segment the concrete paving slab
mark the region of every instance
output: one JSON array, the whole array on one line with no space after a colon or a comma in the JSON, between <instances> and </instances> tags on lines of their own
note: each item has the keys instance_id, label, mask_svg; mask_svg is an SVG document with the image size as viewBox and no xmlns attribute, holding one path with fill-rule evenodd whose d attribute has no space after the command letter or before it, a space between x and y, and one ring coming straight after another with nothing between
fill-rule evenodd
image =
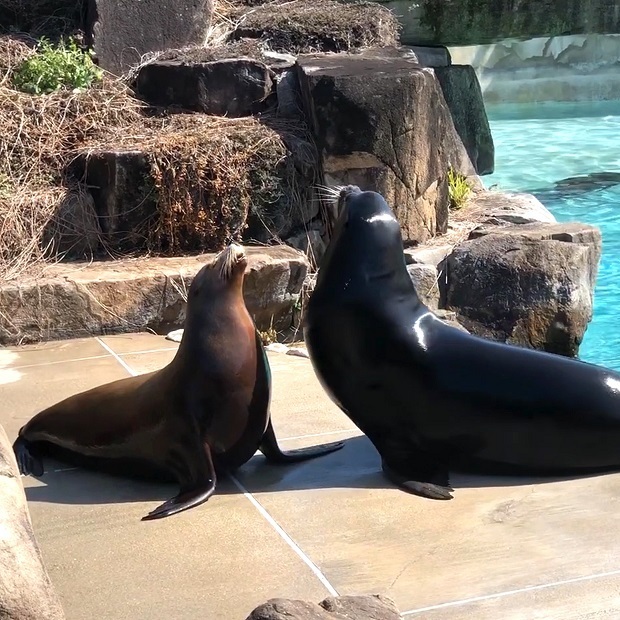
<instances>
[{"instance_id":1,"label":"concrete paving slab","mask_svg":"<svg viewBox=\"0 0 620 620\"><path fill-rule=\"evenodd\" d=\"M164 350L152 351L137 353L126 353L120 356L123 362L129 365L134 372L141 374L158 370L171 362L176 353L176 348L169 348Z\"/></svg>"},{"instance_id":2,"label":"concrete paving slab","mask_svg":"<svg viewBox=\"0 0 620 620\"><path fill-rule=\"evenodd\" d=\"M323 437L317 437L313 442L318 443L337 441L340 434L345 436L354 433L359 433L358 429L329 398L318 382L309 359L274 352L268 353L268 357L273 379L271 414L278 439L312 435L327 435Z\"/></svg>"},{"instance_id":3,"label":"concrete paving slab","mask_svg":"<svg viewBox=\"0 0 620 620\"><path fill-rule=\"evenodd\" d=\"M254 606L276 595L317 601L336 591L342 594L382 593L394 597L406 617L432 620L609 619L620 616L620 474L556 481L454 475L455 499L447 503L424 500L396 489L381 475L379 457L370 443L330 400L320 386L307 359L269 353L274 385L272 413L276 430L285 450L345 438L345 447L337 453L293 466L269 466L259 454L237 473L239 487L232 478L220 481L216 495L205 505L162 521L143 523L138 519L176 491L173 485L151 485L73 469L51 461L47 470L62 469L39 480L23 478L37 536L51 575L70 619L215 618L243 620ZM66 348L33 351L25 365L20 351L0 350L0 421L12 438L25 420L45 406L79 391L129 374L159 368L173 356L176 345L162 346L163 337L143 334L138 337L105 337L106 348L97 340L71 344L75 360L66 359ZM104 357L83 354L103 350Z\"/></svg>"},{"instance_id":4,"label":"concrete paving slab","mask_svg":"<svg viewBox=\"0 0 620 620\"><path fill-rule=\"evenodd\" d=\"M48 364L38 363L30 366L14 368L10 366L0 371L0 380L4 373L12 372L13 381L1 385L2 395L0 402L0 420L12 440L7 422L13 419L19 419L22 423L43 409L69 396L104 383L125 377L127 373L111 355L84 360L82 359Z\"/></svg>"},{"instance_id":5,"label":"concrete paving slab","mask_svg":"<svg viewBox=\"0 0 620 620\"><path fill-rule=\"evenodd\" d=\"M99 618L107 620L210 619L246 618L252 609L272 596L289 596L318 600L327 595L324 586L231 482L222 480L215 495L205 506L165 519L148 523L139 521L143 515L176 492L174 485L143 484L79 471L50 474L44 481L26 480L26 490L34 526L50 576L61 598L68 620L88 620Z\"/></svg>"},{"instance_id":6,"label":"concrete paving slab","mask_svg":"<svg viewBox=\"0 0 620 620\"><path fill-rule=\"evenodd\" d=\"M102 356L108 354L95 338L81 338L79 339L44 342L20 347L11 347L1 350L5 352L13 352L13 364L16 368L36 364L48 364L71 360Z\"/></svg>"},{"instance_id":7,"label":"concrete paving slab","mask_svg":"<svg viewBox=\"0 0 620 620\"><path fill-rule=\"evenodd\" d=\"M451 603L432 609L425 608L403 615L404 620L499 620L615 620L620 617L620 597L619 572L612 575L593 575L581 580L535 586L524 591L513 591L483 599L473 599Z\"/></svg>"},{"instance_id":8,"label":"concrete paving slab","mask_svg":"<svg viewBox=\"0 0 620 620\"><path fill-rule=\"evenodd\" d=\"M432 607L436 605L597 574L620 569L619 514L620 475L557 481L452 475L455 498L448 502L436 502L409 495L395 488L379 474L380 460L366 437L350 438L342 451L298 466L282 475L250 463L239 479L272 516L323 570L327 579L342 594L381 592L392 596L402 611ZM588 612L588 601L573 600L571 605L582 613ZM495 618L505 618L498 610L511 609L509 599L494 608ZM309 443L306 439L287 444L287 448ZM620 570L615 580L620 605ZM439 618L452 618L449 608Z\"/></svg>"}]
</instances>

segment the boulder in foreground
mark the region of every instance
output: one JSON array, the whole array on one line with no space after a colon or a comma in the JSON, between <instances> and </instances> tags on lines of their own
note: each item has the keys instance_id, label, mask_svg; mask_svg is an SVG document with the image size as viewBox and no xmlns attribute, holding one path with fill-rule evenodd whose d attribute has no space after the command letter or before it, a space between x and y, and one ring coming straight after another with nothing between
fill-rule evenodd
<instances>
[{"instance_id":1,"label":"boulder in foreground","mask_svg":"<svg viewBox=\"0 0 620 620\"><path fill-rule=\"evenodd\" d=\"M44 565L38 545L35 538L24 492L11 444L3 428L0 425L0 619L5 620L63 620L65 616L55 590Z\"/></svg>"},{"instance_id":2,"label":"boulder in foreground","mask_svg":"<svg viewBox=\"0 0 620 620\"><path fill-rule=\"evenodd\" d=\"M344 596L327 598L318 604L311 603L299 600L283 599L272 599L255 609L246 620L400 620L400 614L393 601L385 596L377 595L366 595L364 596Z\"/></svg>"}]
</instances>

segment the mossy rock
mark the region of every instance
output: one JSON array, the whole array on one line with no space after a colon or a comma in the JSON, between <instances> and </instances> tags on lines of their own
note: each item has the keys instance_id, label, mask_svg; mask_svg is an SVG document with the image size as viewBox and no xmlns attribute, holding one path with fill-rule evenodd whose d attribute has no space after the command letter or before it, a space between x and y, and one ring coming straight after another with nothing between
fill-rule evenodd
<instances>
[{"instance_id":1,"label":"mossy rock","mask_svg":"<svg viewBox=\"0 0 620 620\"><path fill-rule=\"evenodd\" d=\"M308 3L304 2L295 3L278 1L248 9L247 0L244 6L238 6L230 16L240 21L239 25L231 35L231 39L250 38L263 40L273 51L294 53L325 52L345 52L373 46L389 46L398 44L399 23L395 15L389 10L374 2L343 3L332 0L325 0Z\"/></svg>"}]
</instances>

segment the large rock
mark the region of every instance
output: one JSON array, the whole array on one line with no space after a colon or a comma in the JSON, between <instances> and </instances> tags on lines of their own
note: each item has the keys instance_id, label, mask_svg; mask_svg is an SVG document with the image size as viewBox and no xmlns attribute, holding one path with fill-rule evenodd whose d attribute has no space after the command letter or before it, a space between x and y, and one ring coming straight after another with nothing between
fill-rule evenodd
<instances>
[{"instance_id":1,"label":"large rock","mask_svg":"<svg viewBox=\"0 0 620 620\"><path fill-rule=\"evenodd\" d=\"M236 58L202 62L187 62L183 60L157 60L142 67L139 71L136 81L136 90L149 104L162 107L177 106L184 109L216 115L235 117L247 116L260 111L263 103L272 93L275 88L274 75L265 63L248 58Z\"/></svg>"},{"instance_id":2,"label":"large rock","mask_svg":"<svg viewBox=\"0 0 620 620\"><path fill-rule=\"evenodd\" d=\"M163 3L158 0L88 0L87 5L86 28L88 41L93 47L100 66L113 73L120 75L139 62L145 53L158 51L203 43L208 33L213 12L213 0L179 0Z\"/></svg>"},{"instance_id":3,"label":"large rock","mask_svg":"<svg viewBox=\"0 0 620 620\"><path fill-rule=\"evenodd\" d=\"M550 211L533 195L524 193L491 191L476 192L469 200L467 209L476 213L476 218L480 223L479 227L472 233L472 237L487 233L483 231L493 230L498 226L508 226L514 224L529 224L538 222L545 223L555 223L556 219Z\"/></svg>"},{"instance_id":4,"label":"large rock","mask_svg":"<svg viewBox=\"0 0 620 620\"><path fill-rule=\"evenodd\" d=\"M24 491L12 448L4 429L0 425L0 619L5 620L61 620L65 617L58 597L46 569L34 534Z\"/></svg>"},{"instance_id":5,"label":"large rock","mask_svg":"<svg viewBox=\"0 0 620 620\"><path fill-rule=\"evenodd\" d=\"M421 67L412 51L390 48L364 50L361 54L319 54L298 56L297 68L306 115L313 129L322 158L326 183L335 185L353 183L365 189L379 191L393 207L401 225L405 244L418 243L447 229L448 211L447 169L451 166L459 169L463 148L433 69Z\"/></svg>"},{"instance_id":6,"label":"large rock","mask_svg":"<svg viewBox=\"0 0 620 620\"><path fill-rule=\"evenodd\" d=\"M142 258L90 263L74 263L50 265L41 279L23 278L17 282L0 286L0 344L9 345L37 341L137 331L149 328L161 334L182 326L185 318L185 295L194 276L205 263L213 258L214 254L181 258ZM304 255L286 246L246 248L249 260L244 287L246 304L259 329L286 329L292 324L293 314L309 265Z\"/></svg>"},{"instance_id":7,"label":"large rock","mask_svg":"<svg viewBox=\"0 0 620 620\"><path fill-rule=\"evenodd\" d=\"M282 599L272 599L255 609L246 620L400 620L400 614L393 601L386 597L379 595L368 595L364 596L352 596L330 597L317 604L298 600Z\"/></svg>"},{"instance_id":8,"label":"large rock","mask_svg":"<svg viewBox=\"0 0 620 620\"><path fill-rule=\"evenodd\" d=\"M494 145L482 95L482 91L474 68L469 65L451 65L446 67L439 66L435 68L435 73L441 86L445 100L451 112L455 127L466 149L470 159L478 175L491 174L494 170Z\"/></svg>"},{"instance_id":9,"label":"large rock","mask_svg":"<svg viewBox=\"0 0 620 620\"><path fill-rule=\"evenodd\" d=\"M601 235L599 229L578 223L568 224L535 223L492 229L482 236L465 242L455 248L441 267L447 272L446 280L441 279L443 307L456 311L460 322L471 332L492 339L571 356L576 355L588 324L592 317L593 292L601 253Z\"/></svg>"},{"instance_id":10,"label":"large rock","mask_svg":"<svg viewBox=\"0 0 620 620\"><path fill-rule=\"evenodd\" d=\"M424 304L432 310L436 310L439 304L440 294L438 279L438 273L435 266L428 264L412 264L407 266L407 271L419 297Z\"/></svg>"},{"instance_id":11,"label":"large rock","mask_svg":"<svg viewBox=\"0 0 620 620\"><path fill-rule=\"evenodd\" d=\"M452 327L466 333L470 332L462 325L458 322L456 312L450 311L443 309L437 309L433 311L436 316L445 323Z\"/></svg>"},{"instance_id":12,"label":"large rock","mask_svg":"<svg viewBox=\"0 0 620 620\"><path fill-rule=\"evenodd\" d=\"M239 6L227 15L237 25L231 39L250 38L263 40L272 50L285 53L299 53L320 51L335 52L351 51L357 49L373 46L396 45L398 41L398 33L399 27L397 17L390 11L375 2L357 1L351 5L335 0L322 0L318 3L308 2L291 2L287 0L271 0L267 2L255 2L251 10L246 6Z\"/></svg>"},{"instance_id":13,"label":"large rock","mask_svg":"<svg viewBox=\"0 0 620 620\"><path fill-rule=\"evenodd\" d=\"M453 245L431 245L429 246L422 246L414 248L407 248L404 252L407 265L430 265L436 268L446 257L453 249Z\"/></svg>"}]
</instances>

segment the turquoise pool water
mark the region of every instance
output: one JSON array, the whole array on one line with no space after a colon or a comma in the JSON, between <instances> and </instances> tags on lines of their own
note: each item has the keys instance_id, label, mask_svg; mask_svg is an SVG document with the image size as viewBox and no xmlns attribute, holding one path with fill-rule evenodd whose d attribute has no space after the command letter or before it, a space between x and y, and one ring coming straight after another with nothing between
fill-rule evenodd
<instances>
[{"instance_id":1,"label":"turquoise pool water","mask_svg":"<svg viewBox=\"0 0 620 620\"><path fill-rule=\"evenodd\" d=\"M558 221L580 221L599 226L603 236L603 251L595 293L593 319L588 328L580 349L580 357L587 361L607 366L620 371L620 184L561 189L555 187L556 182L570 177L588 175L594 173L613 173L620 177L620 101L607 102L551 103L488 106L487 111L496 148L495 171L493 175L483 177L485 187L496 185L502 189L532 193L552 212Z\"/></svg>"}]
</instances>

